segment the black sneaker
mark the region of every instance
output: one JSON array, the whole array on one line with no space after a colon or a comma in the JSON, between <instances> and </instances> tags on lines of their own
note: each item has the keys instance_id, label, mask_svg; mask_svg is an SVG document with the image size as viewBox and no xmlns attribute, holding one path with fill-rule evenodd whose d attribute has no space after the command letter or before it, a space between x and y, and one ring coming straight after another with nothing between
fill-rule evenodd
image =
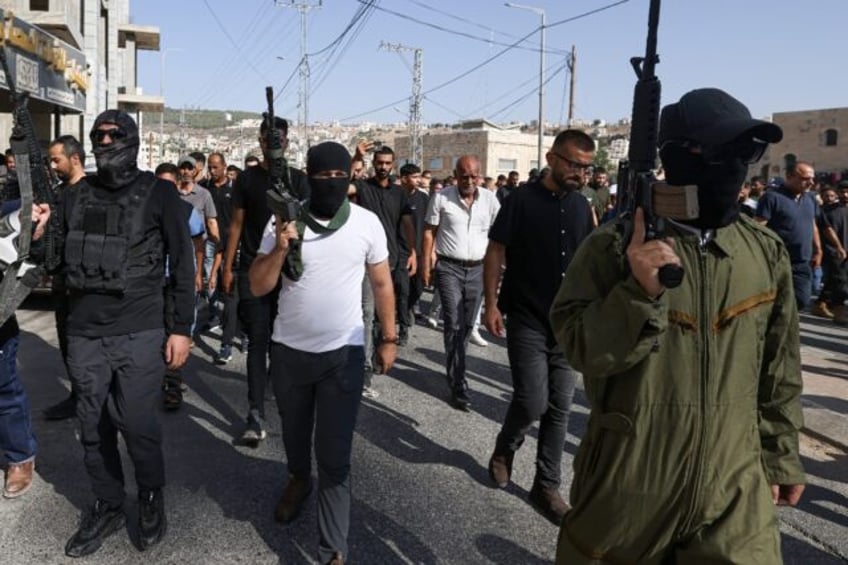
<instances>
[{"instance_id":1,"label":"black sneaker","mask_svg":"<svg viewBox=\"0 0 848 565\"><path fill-rule=\"evenodd\" d=\"M105 538L122 528L125 524L125 518L121 504L115 507L110 506L104 500L99 499L83 514L79 530L70 538L65 547L66 556L77 558L92 554L100 548Z\"/></svg>"},{"instance_id":2,"label":"black sneaker","mask_svg":"<svg viewBox=\"0 0 848 565\"><path fill-rule=\"evenodd\" d=\"M399 329L398 340L397 345L400 347L404 347L408 344L409 338L409 327L401 325Z\"/></svg>"},{"instance_id":3,"label":"black sneaker","mask_svg":"<svg viewBox=\"0 0 848 565\"><path fill-rule=\"evenodd\" d=\"M161 489L147 491L141 491L139 494L139 539L141 552L161 541L165 535L167 527L166 520L163 495Z\"/></svg>"},{"instance_id":4,"label":"black sneaker","mask_svg":"<svg viewBox=\"0 0 848 565\"><path fill-rule=\"evenodd\" d=\"M232 360L232 345L222 345L218 353L216 360L216 364L223 365L227 363Z\"/></svg>"},{"instance_id":5,"label":"black sneaker","mask_svg":"<svg viewBox=\"0 0 848 565\"><path fill-rule=\"evenodd\" d=\"M43 413L46 420L56 421L68 419L72 418L76 416L76 405L77 401L76 396L72 393L69 397L45 409Z\"/></svg>"}]
</instances>

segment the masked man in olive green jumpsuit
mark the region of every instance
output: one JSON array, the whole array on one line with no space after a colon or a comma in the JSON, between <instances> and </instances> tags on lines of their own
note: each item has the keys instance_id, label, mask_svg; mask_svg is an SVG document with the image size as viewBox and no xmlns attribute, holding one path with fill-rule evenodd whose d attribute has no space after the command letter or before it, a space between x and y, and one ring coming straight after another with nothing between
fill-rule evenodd
<instances>
[{"instance_id":1,"label":"masked man in olive green jumpsuit","mask_svg":"<svg viewBox=\"0 0 848 565\"><path fill-rule=\"evenodd\" d=\"M634 216L632 238L625 242L614 222L597 230L583 244L573 260L551 310L552 328L566 356L582 374L591 408L588 429L575 459L571 498L573 509L562 521L556 564L620 563L679 564L725 563L769 565L781 563L778 523L774 504L796 504L803 490L804 476L798 451L798 430L802 424L799 330L788 253L777 236L741 215L736 200L750 163L757 161L768 143L780 141L783 132L776 125L752 119L747 107L718 89L694 90L662 110L659 136L660 152L669 185L697 185L699 216L694 221L666 223L666 238L646 241L644 216L640 208ZM681 265L686 273L679 287L665 289L658 279L658 269L665 264Z\"/></svg>"}]
</instances>

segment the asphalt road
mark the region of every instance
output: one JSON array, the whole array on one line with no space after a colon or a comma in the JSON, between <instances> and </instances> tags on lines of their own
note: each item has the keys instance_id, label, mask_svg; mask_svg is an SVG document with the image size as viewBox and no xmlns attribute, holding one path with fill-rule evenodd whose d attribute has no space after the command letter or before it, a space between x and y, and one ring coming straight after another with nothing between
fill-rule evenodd
<instances>
[{"instance_id":1,"label":"asphalt road","mask_svg":"<svg viewBox=\"0 0 848 565\"><path fill-rule=\"evenodd\" d=\"M438 563L532 565L552 562L558 529L535 512L525 501L534 475L535 431L516 457L514 481L506 491L490 488L486 465L511 392L504 344L492 342L488 348L470 347L469 367L473 412L461 414L447 405L440 332L418 325L390 377L377 377L380 398L362 402L354 443L352 526L350 536L350 562L366 564ZM273 508L285 482L286 468L275 404L270 398L266 405L271 436L255 450L233 444L241 432L247 405L243 355L236 351L232 362L223 368L209 362L219 343L215 336L205 336L194 350L186 373L189 389L181 411L163 414L168 482L166 493L169 529L165 542L146 553L139 553L130 542L134 527L110 537L100 551L83 562L92 564L173 563L315 563L317 545L316 502L313 494L298 521L284 527L273 521ZM4 563L31 564L74 562L63 555L64 543L75 530L81 509L91 501L75 422L44 422L40 410L66 396L68 385L62 371L51 314L35 305L18 315L24 331L19 356L20 368L30 396L40 451L37 461L37 479L32 491L20 500L0 500L0 554ZM848 562L848 458L845 453L805 438L803 448L810 484L800 509L780 509L785 563L833 565ZM586 399L578 392L564 459L563 484L569 485L572 457L586 424ZM134 481L129 479L127 505L131 525L136 515ZM125 458L125 475L132 478L131 464Z\"/></svg>"}]
</instances>

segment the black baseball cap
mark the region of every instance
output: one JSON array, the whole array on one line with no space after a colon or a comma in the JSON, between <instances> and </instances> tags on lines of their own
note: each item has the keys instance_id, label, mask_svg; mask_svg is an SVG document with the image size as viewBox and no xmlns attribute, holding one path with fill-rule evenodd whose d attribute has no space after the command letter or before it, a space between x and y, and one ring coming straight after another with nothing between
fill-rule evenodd
<instances>
[{"instance_id":1,"label":"black baseball cap","mask_svg":"<svg viewBox=\"0 0 848 565\"><path fill-rule=\"evenodd\" d=\"M784 137L781 128L773 123L754 119L745 105L722 90L715 88L703 88L688 92L677 102L663 107L661 114L658 140L660 145L667 141L684 139L693 141L704 147L717 147L731 142L747 134L768 143L777 143Z\"/></svg>"}]
</instances>

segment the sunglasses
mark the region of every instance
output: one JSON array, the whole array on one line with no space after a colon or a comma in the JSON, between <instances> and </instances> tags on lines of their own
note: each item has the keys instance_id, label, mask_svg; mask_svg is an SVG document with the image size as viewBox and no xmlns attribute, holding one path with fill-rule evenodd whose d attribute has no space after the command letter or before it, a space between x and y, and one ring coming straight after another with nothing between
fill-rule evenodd
<instances>
[{"instance_id":1,"label":"sunglasses","mask_svg":"<svg viewBox=\"0 0 848 565\"><path fill-rule=\"evenodd\" d=\"M113 140L111 141L118 141L126 138L128 134L123 128L117 127L103 130L99 129L95 130L91 133L92 142L99 144L103 142L107 136Z\"/></svg>"}]
</instances>

